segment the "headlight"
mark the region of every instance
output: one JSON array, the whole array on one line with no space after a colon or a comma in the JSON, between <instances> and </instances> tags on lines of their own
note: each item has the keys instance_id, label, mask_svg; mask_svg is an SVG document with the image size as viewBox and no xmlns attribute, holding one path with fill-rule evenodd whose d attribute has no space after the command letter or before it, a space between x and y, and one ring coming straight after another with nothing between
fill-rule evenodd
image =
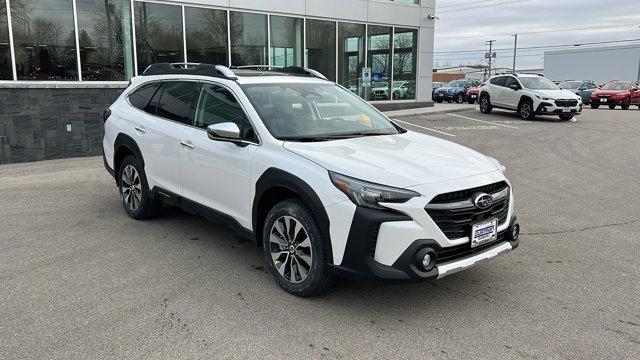
<instances>
[{"instance_id":1,"label":"headlight","mask_svg":"<svg viewBox=\"0 0 640 360\"><path fill-rule=\"evenodd\" d=\"M500 168L504 176L505 175L506 177L507 171L507 170L505 166L501 164L500 163Z\"/></svg>"},{"instance_id":2,"label":"headlight","mask_svg":"<svg viewBox=\"0 0 640 360\"><path fill-rule=\"evenodd\" d=\"M504 165L500 164L500 162L496 159L492 157L487 156L487 158L497 166L506 177L507 168L506 170L506 167Z\"/></svg>"},{"instance_id":3,"label":"headlight","mask_svg":"<svg viewBox=\"0 0 640 360\"><path fill-rule=\"evenodd\" d=\"M346 195L355 205L375 209L386 209L378 203L402 203L421 195L413 191L376 184L353 178L332 172L328 172L334 185Z\"/></svg>"},{"instance_id":4,"label":"headlight","mask_svg":"<svg viewBox=\"0 0 640 360\"><path fill-rule=\"evenodd\" d=\"M554 100L548 97L542 97L538 95L534 95L538 98L544 101L549 101Z\"/></svg>"},{"instance_id":5,"label":"headlight","mask_svg":"<svg viewBox=\"0 0 640 360\"><path fill-rule=\"evenodd\" d=\"M626 96L629 94L625 93L618 93L614 96Z\"/></svg>"}]
</instances>

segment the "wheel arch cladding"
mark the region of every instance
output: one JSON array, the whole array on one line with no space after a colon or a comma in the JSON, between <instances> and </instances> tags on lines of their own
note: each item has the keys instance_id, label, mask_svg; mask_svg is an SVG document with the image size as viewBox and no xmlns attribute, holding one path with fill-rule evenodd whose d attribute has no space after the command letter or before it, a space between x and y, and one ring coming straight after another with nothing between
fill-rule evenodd
<instances>
[{"instance_id":1,"label":"wheel arch cladding","mask_svg":"<svg viewBox=\"0 0 640 360\"><path fill-rule=\"evenodd\" d=\"M126 134L120 133L116 138L114 145L114 160L113 158L114 169L113 169L116 175L119 173L119 169L122 162L125 157L129 155L134 155L141 161L143 168L145 164L143 156L135 140Z\"/></svg>"},{"instance_id":2,"label":"wheel arch cladding","mask_svg":"<svg viewBox=\"0 0 640 360\"><path fill-rule=\"evenodd\" d=\"M288 172L274 168L268 168L260 177L256 183L256 194L253 202L252 219L253 229L258 246L262 244L262 229L268 213L271 208L276 204L288 198L300 198L312 212L317 223L325 246L325 253L329 264L333 264L333 255L329 229L329 219L325 209L319 197L309 184L298 177Z\"/></svg>"},{"instance_id":3,"label":"wheel arch cladding","mask_svg":"<svg viewBox=\"0 0 640 360\"><path fill-rule=\"evenodd\" d=\"M530 96L526 95L522 95L519 101L518 106L518 110L519 108L523 102L528 101L532 103L532 106L534 102L533 100ZM532 108L532 111L534 111L536 110Z\"/></svg>"}]
</instances>

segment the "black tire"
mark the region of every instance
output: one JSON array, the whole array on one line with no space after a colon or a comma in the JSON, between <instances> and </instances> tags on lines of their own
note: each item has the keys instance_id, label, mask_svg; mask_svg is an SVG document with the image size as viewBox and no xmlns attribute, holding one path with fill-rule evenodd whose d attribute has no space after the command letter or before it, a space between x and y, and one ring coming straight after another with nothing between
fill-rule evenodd
<instances>
[{"instance_id":1,"label":"black tire","mask_svg":"<svg viewBox=\"0 0 640 360\"><path fill-rule=\"evenodd\" d=\"M560 119L564 121L568 121L574 118L574 115L559 115Z\"/></svg>"},{"instance_id":2,"label":"black tire","mask_svg":"<svg viewBox=\"0 0 640 360\"><path fill-rule=\"evenodd\" d=\"M624 102L625 103L621 105L623 111L624 110L628 110L630 108L631 104L631 99L630 97Z\"/></svg>"},{"instance_id":3,"label":"black tire","mask_svg":"<svg viewBox=\"0 0 640 360\"><path fill-rule=\"evenodd\" d=\"M456 96L455 101L456 103L461 104L463 103L465 99L464 98L464 94L460 93Z\"/></svg>"},{"instance_id":4,"label":"black tire","mask_svg":"<svg viewBox=\"0 0 640 360\"><path fill-rule=\"evenodd\" d=\"M145 220L155 217L158 213L162 205L161 201L152 197L141 161L132 154L124 158L118 170L118 187L124 209L131 218L138 220ZM129 176L132 168L136 174Z\"/></svg>"},{"instance_id":5,"label":"black tire","mask_svg":"<svg viewBox=\"0 0 640 360\"><path fill-rule=\"evenodd\" d=\"M443 103L443 100L436 100L437 103Z\"/></svg>"},{"instance_id":6,"label":"black tire","mask_svg":"<svg viewBox=\"0 0 640 360\"><path fill-rule=\"evenodd\" d=\"M601 104L592 102L590 105L592 109L597 109L601 106L599 105Z\"/></svg>"},{"instance_id":7,"label":"black tire","mask_svg":"<svg viewBox=\"0 0 640 360\"><path fill-rule=\"evenodd\" d=\"M469 98L468 103L472 105L474 104L476 100L474 99L470 99Z\"/></svg>"},{"instance_id":8,"label":"black tire","mask_svg":"<svg viewBox=\"0 0 640 360\"><path fill-rule=\"evenodd\" d=\"M612 104L608 106L610 108L608 109L614 110L616 107L616 105Z\"/></svg>"},{"instance_id":9,"label":"black tire","mask_svg":"<svg viewBox=\"0 0 640 360\"><path fill-rule=\"evenodd\" d=\"M533 108L533 102L530 100L526 99L521 101L519 106L518 107L518 115L519 113L521 119L526 121L535 119L535 112Z\"/></svg>"},{"instance_id":10,"label":"black tire","mask_svg":"<svg viewBox=\"0 0 640 360\"><path fill-rule=\"evenodd\" d=\"M488 95L484 95L482 96L481 96L479 101L480 111L484 114L489 114L492 112L493 108L491 104L490 99Z\"/></svg>"},{"instance_id":11,"label":"black tire","mask_svg":"<svg viewBox=\"0 0 640 360\"><path fill-rule=\"evenodd\" d=\"M312 213L300 199L289 199L276 204L268 213L263 230L263 248L265 257L275 281L286 291L296 296L305 297L317 295L326 291L335 283L335 277L328 271L325 245L318 225ZM290 217L299 223L303 227L293 237L286 231L287 235L279 236L275 225L277 220L281 226L286 226L285 221L290 220L284 217ZM278 241L284 242L286 250L278 243L270 241L272 230L277 235ZM305 246L298 248L302 239L309 238L310 247ZM303 256L311 257L311 266L307 266ZM275 260L272 256L272 249L281 253ZM307 270L306 277L302 277L302 273ZM296 239L301 241L296 245ZM276 267L279 262L281 267ZM287 240L293 238L293 242ZM293 272L293 279L290 278ZM283 269L281 274L279 269ZM290 261L291 256L294 260Z\"/></svg>"},{"instance_id":12,"label":"black tire","mask_svg":"<svg viewBox=\"0 0 640 360\"><path fill-rule=\"evenodd\" d=\"M638 105L638 109L640 110L640 105Z\"/></svg>"}]
</instances>

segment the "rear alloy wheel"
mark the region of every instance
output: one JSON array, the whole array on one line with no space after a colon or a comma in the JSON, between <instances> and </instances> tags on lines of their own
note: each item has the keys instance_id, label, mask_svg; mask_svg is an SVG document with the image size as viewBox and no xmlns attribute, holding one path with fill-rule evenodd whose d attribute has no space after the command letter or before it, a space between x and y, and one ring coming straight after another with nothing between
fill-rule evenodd
<instances>
[{"instance_id":1,"label":"rear alloy wheel","mask_svg":"<svg viewBox=\"0 0 640 360\"><path fill-rule=\"evenodd\" d=\"M518 108L518 112L520 115L521 119L526 120L531 120L535 118L535 114L533 108L533 104L531 100L523 100L520 104Z\"/></svg>"},{"instance_id":2,"label":"rear alloy wheel","mask_svg":"<svg viewBox=\"0 0 640 360\"><path fill-rule=\"evenodd\" d=\"M609 107L609 109L614 110L616 107L616 105L612 104L610 104Z\"/></svg>"},{"instance_id":3,"label":"rear alloy wheel","mask_svg":"<svg viewBox=\"0 0 640 360\"><path fill-rule=\"evenodd\" d=\"M286 291L294 295L303 297L312 296L326 291L334 282L334 277L328 272L324 243L320 231L313 214L302 201L295 199L290 199L281 202L274 206L268 214L263 231L263 246L265 256L269 264L272 275L278 284Z\"/></svg>"},{"instance_id":4,"label":"rear alloy wheel","mask_svg":"<svg viewBox=\"0 0 640 360\"><path fill-rule=\"evenodd\" d=\"M153 199L149 190L144 169L139 160L135 157L130 155L125 158L120 166L118 184L123 206L125 210L131 218L138 220L144 220L154 217L158 212L162 204L158 199Z\"/></svg>"},{"instance_id":5,"label":"rear alloy wheel","mask_svg":"<svg viewBox=\"0 0 640 360\"><path fill-rule=\"evenodd\" d=\"M484 114L489 114L492 112L493 108L490 102L490 98L486 95L485 95L480 98L479 104L480 106L480 111Z\"/></svg>"},{"instance_id":6,"label":"rear alloy wheel","mask_svg":"<svg viewBox=\"0 0 640 360\"><path fill-rule=\"evenodd\" d=\"M598 103L592 102L590 105L592 109L598 109L600 106L600 104Z\"/></svg>"},{"instance_id":7,"label":"rear alloy wheel","mask_svg":"<svg viewBox=\"0 0 640 360\"><path fill-rule=\"evenodd\" d=\"M621 105L623 111L624 110L628 110L630 108L631 104L631 99L630 97L624 102L625 103Z\"/></svg>"},{"instance_id":8,"label":"rear alloy wheel","mask_svg":"<svg viewBox=\"0 0 640 360\"><path fill-rule=\"evenodd\" d=\"M455 102L456 100L456 103L461 104L464 102L464 94L460 93L456 96Z\"/></svg>"}]
</instances>

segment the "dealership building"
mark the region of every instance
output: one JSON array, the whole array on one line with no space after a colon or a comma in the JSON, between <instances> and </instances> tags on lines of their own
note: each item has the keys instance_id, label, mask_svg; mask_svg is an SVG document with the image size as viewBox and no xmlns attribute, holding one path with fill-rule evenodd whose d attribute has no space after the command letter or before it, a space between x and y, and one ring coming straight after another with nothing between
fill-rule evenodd
<instances>
[{"instance_id":1,"label":"dealership building","mask_svg":"<svg viewBox=\"0 0 640 360\"><path fill-rule=\"evenodd\" d=\"M0 164L101 154L102 113L127 86L129 79L142 73L149 64L165 62L196 62L240 66L247 65L304 66L318 71L379 107L389 109L423 106L431 103L431 93L435 0L175 0L171 1L105 0L0 0Z\"/></svg>"}]
</instances>

